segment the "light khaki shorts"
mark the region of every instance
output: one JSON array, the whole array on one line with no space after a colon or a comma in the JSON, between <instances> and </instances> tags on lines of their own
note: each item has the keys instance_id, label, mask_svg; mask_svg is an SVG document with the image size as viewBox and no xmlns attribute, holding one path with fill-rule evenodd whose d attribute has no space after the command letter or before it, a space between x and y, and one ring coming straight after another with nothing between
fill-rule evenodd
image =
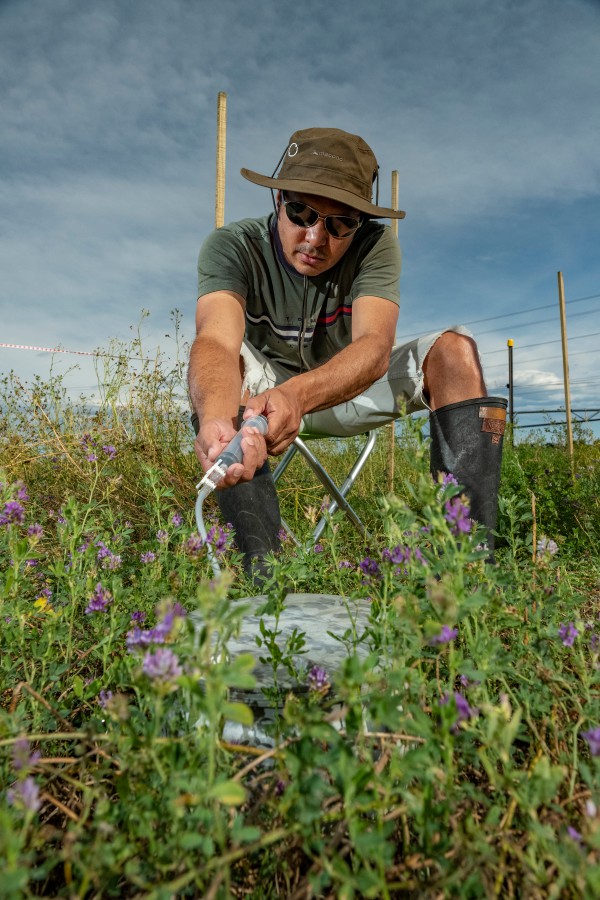
<instances>
[{"instance_id":1,"label":"light khaki shorts","mask_svg":"<svg viewBox=\"0 0 600 900\"><path fill-rule=\"evenodd\" d=\"M428 408L423 393L423 364L429 351L440 336L448 331L471 337L471 332L462 325L454 325L447 328L427 334L406 343L394 346L392 350L389 369L386 374L376 381L364 392L353 399L327 409L307 414L302 421L301 435L346 437L361 434L387 424L403 415ZM294 373L277 362L271 361L245 341L240 352L245 366L242 393L247 389L252 396L274 387L291 377Z\"/></svg>"}]
</instances>

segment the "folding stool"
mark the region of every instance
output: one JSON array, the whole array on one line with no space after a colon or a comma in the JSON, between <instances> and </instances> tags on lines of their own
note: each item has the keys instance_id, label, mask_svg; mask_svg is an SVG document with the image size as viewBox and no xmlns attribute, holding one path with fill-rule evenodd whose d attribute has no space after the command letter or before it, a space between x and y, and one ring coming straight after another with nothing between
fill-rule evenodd
<instances>
[{"instance_id":1,"label":"folding stool","mask_svg":"<svg viewBox=\"0 0 600 900\"><path fill-rule=\"evenodd\" d=\"M346 497L375 447L376 439L376 429L364 434L364 443L343 484L338 486L315 455L307 445L307 441L320 439L337 440L347 440L347 438L334 437L330 435L303 433L296 438L285 453L273 472L273 479L276 485L298 451L306 461L332 499L327 509L319 520L310 538L313 544L318 541L330 517L338 508L342 510L349 520L364 537L369 537L367 530ZM287 523L282 518L282 525L296 545L301 544Z\"/></svg>"}]
</instances>

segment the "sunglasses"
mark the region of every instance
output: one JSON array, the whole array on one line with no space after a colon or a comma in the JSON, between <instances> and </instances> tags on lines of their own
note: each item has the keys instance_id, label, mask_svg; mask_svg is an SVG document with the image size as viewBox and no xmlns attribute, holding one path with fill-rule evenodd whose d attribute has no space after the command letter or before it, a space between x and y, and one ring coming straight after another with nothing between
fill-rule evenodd
<instances>
[{"instance_id":1,"label":"sunglasses","mask_svg":"<svg viewBox=\"0 0 600 900\"><path fill-rule=\"evenodd\" d=\"M302 228L309 228L315 225L321 218L328 234L337 239L345 238L355 233L361 224L361 220L350 216L338 215L329 215L323 216L302 201L286 200L284 195L282 202L289 220L295 225Z\"/></svg>"}]
</instances>

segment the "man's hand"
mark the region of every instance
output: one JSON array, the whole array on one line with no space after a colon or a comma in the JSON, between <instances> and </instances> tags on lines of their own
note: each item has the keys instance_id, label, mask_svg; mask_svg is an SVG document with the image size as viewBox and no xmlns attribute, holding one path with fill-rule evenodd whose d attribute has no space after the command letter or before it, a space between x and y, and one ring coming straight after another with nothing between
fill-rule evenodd
<instances>
[{"instance_id":1,"label":"man's hand","mask_svg":"<svg viewBox=\"0 0 600 900\"><path fill-rule=\"evenodd\" d=\"M242 425L244 436L241 446L243 451L243 463L230 465L225 476L218 488L231 486L241 481L248 481L252 479L256 470L262 466L267 457L265 438L258 430L253 427L247 429ZM202 423L195 444L195 451L204 472L209 470L219 455L226 447L235 435L236 431L231 422L225 419L212 419Z\"/></svg>"},{"instance_id":2,"label":"man's hand","mask_svg":"<svg viewBox=\"0 0 600 900\"><path fill-rule=\"evenodd\" d=\"M244 419L260 414L266 417L268 422L268 432L266 436L266 444L270 455L278 455L284 452L287 448L298 435L303 415L299 399L288 382L259 394L248 401L244 413Z\"/></svg>"}]
</instances>

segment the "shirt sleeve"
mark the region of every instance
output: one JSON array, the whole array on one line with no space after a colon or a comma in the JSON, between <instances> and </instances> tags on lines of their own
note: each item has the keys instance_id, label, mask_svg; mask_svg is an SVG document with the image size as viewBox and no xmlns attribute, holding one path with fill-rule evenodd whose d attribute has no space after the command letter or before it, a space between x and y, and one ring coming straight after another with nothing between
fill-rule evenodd
<instances>
[{"instance_id":1,"label":"shirt sleeve","mask_svg":"<svg viewBox=\"0 0 600 900\"><path fill-rule=\"evenodd\" d=\"M243 243L226 227L214 231L206 238L201 247L198 260L198 296L221 290L227 290L237 293L246 299L248 294L249 278L246 260L246 253Z\"/></svg>"},{"instance_id":2,"label":"shirt sleeve","mask_svg":"<svg viewBox=\"0 0 600 900\"><path fill-rule=\"evenodd\" d=\"M362 296L375 296L390 300L396 304L400 305L399 281L401 269L401 252L399 243L390 227L383 227L381 232L359 261L359 267L352 286L351 297L353 301Z\"/></svg>"}]
</instances>

